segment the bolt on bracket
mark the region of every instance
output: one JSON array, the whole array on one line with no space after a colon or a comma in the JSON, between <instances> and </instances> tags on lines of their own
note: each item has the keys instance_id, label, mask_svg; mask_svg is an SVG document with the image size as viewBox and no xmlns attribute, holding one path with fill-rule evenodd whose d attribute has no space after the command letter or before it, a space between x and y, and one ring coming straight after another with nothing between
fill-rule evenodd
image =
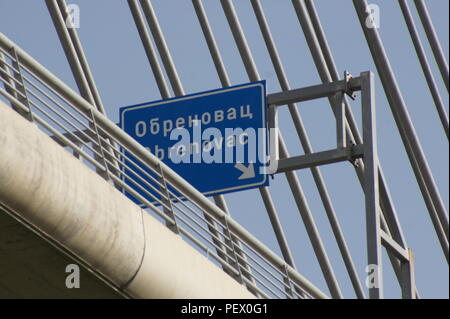
<instances>
[{"instance_id":1,"label":"bolt on bracket","mask_svg":"<svg viewBox=\"0 0 450 319\"><path fill-rule=\"evenodd\" d=\"M345 94L346 94L353 100L357 99L356 98L356 94L353 92L355 91L351 89L349 84L351 79L353 78L351 74L347 71L344 71L345 89Z\"/></svg>"}]
</instances>

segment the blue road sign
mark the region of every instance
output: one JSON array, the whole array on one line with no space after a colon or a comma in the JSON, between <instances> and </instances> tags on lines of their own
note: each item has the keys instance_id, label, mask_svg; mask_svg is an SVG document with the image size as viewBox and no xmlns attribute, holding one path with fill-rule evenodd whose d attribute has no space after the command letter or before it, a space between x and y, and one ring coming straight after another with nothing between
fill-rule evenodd
<instances>
[{"instance_id":1,"label":"blue road sign","mask_svg":"<svg viewBox=\"0 0 450 319\"><path fill-rule=\"evenodd\" d=\"M254 188L268 185L268 178L264 171L267 165L267 126L265 81L251 83L164 100L120 108L120 127L201 192L206 195L214 195ZM137 191L142 194L134 185L130 184Z\"/></svg>"}]
</instances>

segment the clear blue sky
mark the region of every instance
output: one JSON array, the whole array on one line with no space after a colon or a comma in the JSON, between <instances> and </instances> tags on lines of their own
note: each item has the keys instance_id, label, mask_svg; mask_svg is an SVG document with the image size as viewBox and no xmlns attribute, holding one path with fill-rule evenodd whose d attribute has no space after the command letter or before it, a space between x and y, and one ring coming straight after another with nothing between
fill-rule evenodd
<instances>
[{"instance_id":1,"label":"clear blue sky","mask_svg":"<svg viewBox=\"0 0 450 319\"><path fill-rule=\"evenodd\" d=\"M79 4L81 11L81 27L78 31L109 117L118 123L118 107L161 99L129 10L125 0L73 0L66 2ZM378 144L381 161L408 244L415 252L417 285L423 297L449 297L449 271L410 166L380 82L377 77ZM435 110L397 2L389 0L371 1L380 6L381 21L380 32L411 116L447 209L449 205L449 153L448 144ZM221 87L207 48L190 0L153 0L154 6L186 92L192 93ZM44 2L24 0L0 0L0 30L56 75L76 90L75 84ZM356 75L365 70L376 71L351 1L347 0L334 1L318 0L316 4L339 70L347 70ZM321 83L290 0L263 0L262 3L292 87L296 88ZM364 197L353 169L349 163L342 163L321 168L361 278L365 278L364 268L366 260L365 247ZM284 176L280 175L272 181L270 189L294 254L299 271L324 291L328 291L299 214ZM257 190L225 195L233 217L275 251L280 253L262 202ZM297 172L345 296L355 297L310 172L306 170ZM249 81L218 0L203 0L233 85ZM276 77L249 1L235 0L235 5L261 76L267 82L269 94L280 90ZM315 150L324 150L334 147L335 122L326 99L302 104L299 107ZM427 4L448 60L449 1L428 0ZM281 110L281 129L287 142L291 155L302 154L302 149L287 111ZM399 291L388 261L384 258L386 297L399 297ZM432 67L448 112L448 95L433 61ZM351 104L355 115L359 119L359 100ZM433 58L421 28L422 39L426 46L428 57ZM420 25L413 3L409 1L419 27Z\"/></svg>"}]
</instances>

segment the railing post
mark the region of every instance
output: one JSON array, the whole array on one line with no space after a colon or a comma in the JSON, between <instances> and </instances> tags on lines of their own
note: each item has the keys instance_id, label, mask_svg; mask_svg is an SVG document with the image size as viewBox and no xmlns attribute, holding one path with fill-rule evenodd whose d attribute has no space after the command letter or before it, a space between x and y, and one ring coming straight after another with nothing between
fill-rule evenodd
<instances>
[{"instance_id":1,"label":"railing post","mask_svg":"<svg viewBox=\"0 0 450 319\"><path fill-rule=\"evenodd\" d=\"M33 117L32 113L31 106L28 100L28 96L25 88L25 84L21 72L21 68L18 55L16 51L15 47L12 47L10 51L14 59L12 61L12 65L17 71L13 70L14 78L21 84L19 85L16 81L15 84L16 90L21 93L22 93L23 97L17 94L17 99L24 105L28 108L28 112L26 115L22 110L14 108L18 112L30 121L33 122Z\"/></svg>"},{"instance_id":2,"label":"railing post","mask_svg":"<svg viewBox=\"0 0 450 319\"><path fill-rule=\"evenodd\" d=\"M174 223L174 224L170 225L167 221L166 224L174 233L178 234L179 232L173 208L171 199L170 198L170 194L166 180L164 176L164 173L160 165L158 165L158 169L160 174L159 182L164 186L162 187L161 185L160 189L164 196L166 196L166 200L162 198L162 202L170 208L163 207L163 210L166 215L173 219Z\"/></svg>"}]
</instances>

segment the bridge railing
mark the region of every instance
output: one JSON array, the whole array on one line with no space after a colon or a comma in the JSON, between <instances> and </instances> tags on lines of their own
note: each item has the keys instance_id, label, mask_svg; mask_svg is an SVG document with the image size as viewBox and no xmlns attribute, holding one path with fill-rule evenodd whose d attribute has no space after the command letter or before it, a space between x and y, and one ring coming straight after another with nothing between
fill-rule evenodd
<instances>
[{"instance_id":1,"label":"bridge railing","mask_svg":"<svg viewBox=\"0 0 450 319\"><path fill-rule=\"evenodd\" d=\"M146 149L127 134L5 36L0 32L0 98L9 104L20 114L33 122L56 142L69 151L82 162L147 211L163 222L237 281L244 285L257 296L263 298L327 298L324 294L229 216Z\"/></svg>"}]
</instances>

